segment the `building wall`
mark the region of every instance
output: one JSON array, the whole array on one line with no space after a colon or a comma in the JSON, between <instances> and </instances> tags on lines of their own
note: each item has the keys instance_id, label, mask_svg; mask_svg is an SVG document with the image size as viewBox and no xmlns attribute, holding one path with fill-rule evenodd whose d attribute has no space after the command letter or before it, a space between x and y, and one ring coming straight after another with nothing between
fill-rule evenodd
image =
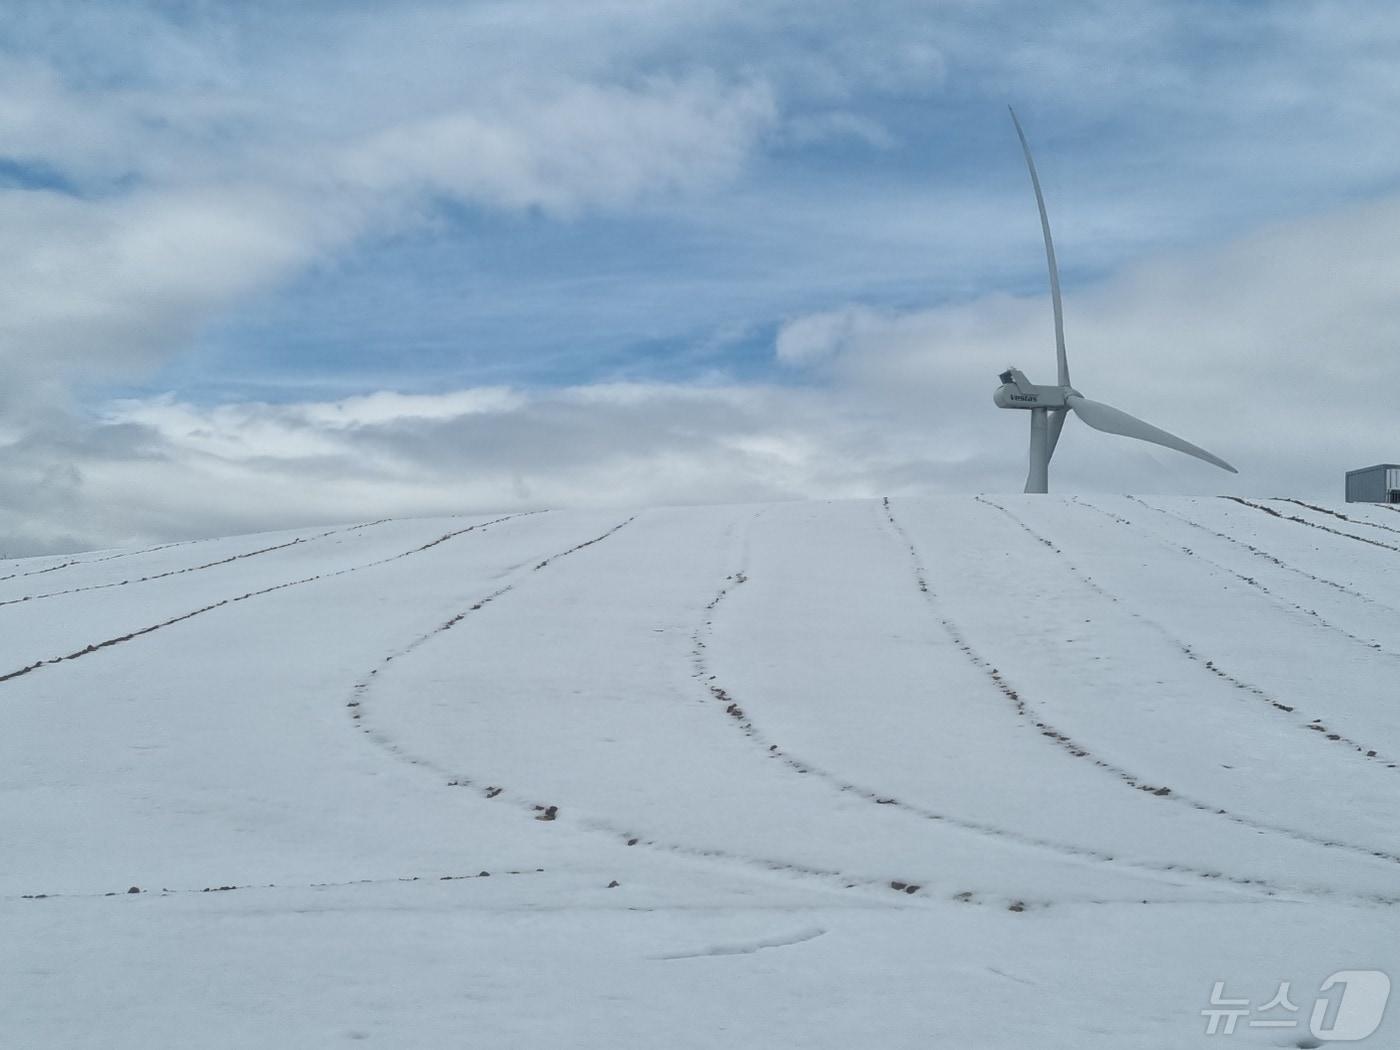
<instances>
[{"instance_id":1,"label":"building wall","mask_svg":"<svg viewBox=\"0 0 1400 1050\"><path fill-rule=\"evenodd\" d=\"M1377 466L1346 472L1346 502L1372 502L1379 503L1390 502L1392 493L1400 491L1400 465L1390 464L1382 464Z\"/></svg>"}]
</instances>

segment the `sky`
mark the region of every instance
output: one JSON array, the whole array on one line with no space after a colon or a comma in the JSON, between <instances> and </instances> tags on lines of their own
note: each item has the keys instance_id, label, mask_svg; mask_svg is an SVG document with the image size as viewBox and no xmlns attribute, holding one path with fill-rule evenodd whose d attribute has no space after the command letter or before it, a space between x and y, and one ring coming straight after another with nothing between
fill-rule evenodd
<instances>
[{"instance_id":1,"label":"sky","mask_svg":"<svg viewBox=\"0 0 1400 1050\"><path fill-rule=\"evenodd\" d=\"M530 0L441 3L15 3L0 26L0 557L383 517L548 507L668 504L1021 491L1029 416L995 409L990 395L1007 364L1053 382L1053 328L1036 206L1006 106L1015 105L1036 156L1060 259L1070 366L1076 388L1218 453L1240 474L1069 422L1050 470L1052 491L1340 497L1345 469L1400 459L1395 397L1400 374L1400 9L1325 2L888 0L822 5L781 0Z\"/></svg>"}]
</instances>

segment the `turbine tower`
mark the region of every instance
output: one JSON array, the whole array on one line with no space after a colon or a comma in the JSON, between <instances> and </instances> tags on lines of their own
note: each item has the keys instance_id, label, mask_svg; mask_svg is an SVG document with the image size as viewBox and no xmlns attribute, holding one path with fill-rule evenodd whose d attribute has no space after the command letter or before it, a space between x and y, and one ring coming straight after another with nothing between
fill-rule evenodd
<instances>
[{"instance_id":1,"label":"turbine tower","mask_svg":"<svg viewBox=\"0 0 1400 1050\"><path fill-rule=\"evenodd\" d=\"M1047 260L1053 309L1058 371L1056 386L1041 386L1030 383L1022 372L1013 367L1000 374L1001 384L994 393L994 403L1001 408L1027 410L1031 413L1029 470L1024 492L1045 494L1048 490L1048 467L1068 412L1073 411L1084 423L1097 430L1154 443L1197 457L1232 473L1238 473L1229 463L1197 446L1108 405L1086 399L1070 385L1065 346L1059 278L1047 212L1033 159L1020 123L1012 108L1011 116L1022 147L1037 201Z\"/></svg>"}]
</instances>

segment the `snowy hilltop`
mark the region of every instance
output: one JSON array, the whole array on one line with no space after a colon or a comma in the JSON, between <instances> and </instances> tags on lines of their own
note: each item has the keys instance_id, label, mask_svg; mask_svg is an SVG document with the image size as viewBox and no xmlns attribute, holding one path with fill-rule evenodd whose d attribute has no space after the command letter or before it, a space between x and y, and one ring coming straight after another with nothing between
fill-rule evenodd
<instances>
[{"instance_id":1,"label":"snowy hilltop","mask_svg":"<svg viewBox=\"0 0 1400 1050\"><path fill-rule=\"evenodd\" d=\"M379 1045L389 1047L1047 1047L1314 1046L1379 1028L1369 1046L1400 1035L1400 1006L1385 1013L1380 975L1400 977L1400 702L1400 514L1388 507L1259 500L1014 495L521 514L363 524L0 563L0 1047L214 1047Z\"/></svg>"}]
</instances>

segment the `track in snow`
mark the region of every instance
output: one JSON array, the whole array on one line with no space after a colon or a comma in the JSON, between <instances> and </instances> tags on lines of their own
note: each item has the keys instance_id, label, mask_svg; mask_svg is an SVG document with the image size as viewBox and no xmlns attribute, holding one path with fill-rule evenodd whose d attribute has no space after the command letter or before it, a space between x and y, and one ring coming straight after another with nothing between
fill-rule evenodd
<instances>
[{"instance_id":1,"label":"track in snow","mask_svg":"<svg viewBox=\"0 0 1400 1050\"><path fill-rule=\"evenodd\" d=\"M867 766L864 773L852 774L838 751L819 762L806 757L807 744L791 745L788 732L761 717L767 700L762 690L725 681L712 661L716 621L730 613L730 600L755 579L766 580L764 565L751 563L746 529L739 558L726 553L728 572L707 577L719 589L700 591L686 607L701 612L685 629L690 643L689 674L705 707L714 713L714 724L733 728L715 731L722 737L733 736L736 754L748 754L733 767L743 776L749 776L741 764L751 762L756 775L747 790L755 806L765 805L765 789L791 795L782 801L792 812L819 820L824 793L832 797L832 805L854 803L842 826L860 831L858 811L868 811L872 838L907 824L911 838L929 835L920 826L940 826L939 837L927 842L985 842L988 847L1017 847L1032 859L1036 854L1102 871L1107 886L1109 874L1141 876L1177 887L1206 882L1248 898L1284 895L1312 898L1331 896L1370 901L1390 898L1317 884L1298 885L1285 873L1233 868L1206 850L1207 863L1173 859L1170 854L1138 855L1132 849L1106 845L1090 835L1078 843L1023 822L999 820L997 814L955 804L929 804L916 785L906 784L898 790L887 787L876 767ZM902 900L957 899L1024 907L1053 902L1053 892L1041 899L1011 900L968 879L956 894L934 866L914 867L896 878L873 878L867 868L880 863L878 856L868 862L828 851L822 856L794 850L785 858L780 848L768 856L756 840L752 847L730 848L735 840L722 837L705 843L688 828L670 835L659 833L644 811L614 810L595 802L577 802L561 790L526 791L473 770L471 761L458 766L441 753L424 752L404 743L384 720L375 720L376 694L385 672L476 615L519 592L527 582L541 579L563 560L610 540L604 560L616 574L618 565L628 563L623 552L639 548L624 530L635 519L629 518L582 542L540 552L496 573L496 583L482 587L479 595L425 633L419 626L408 642L387 655L355 684L349 699L340 693L350 719L379 749L405 764L422 768L455 789L466 789L487 804L515 806L522 816L548 821L557 819L610 838L617 843L715 862L738 871L765 872L814 881L830 888L880 890L886 900L892 890ZM1134 761L1111 757L1112 749L1098 745L1077 729L1072 735L1049 719L995 659L996 645L976 648L958 618L968 611L957 603L950 607L938 597L922 551L887 500L873 507L869 539L854 533L854 543L868 549L851 553L870 560L874 548L894 537L908 553L910 579L920 597L909 596L910 604L922 603L951 644L949 659L965 661L1003 706L1024 728L1007 719L1007 733L1023 732L1026 727L1062 754L1098 771L1106 785L1115 781L1136 791L1148 810L1162 804L1192 810L1221 823L1333 853L1346 853L1389 864L1400 862L1400 853L1358 844L1342 832L1320 832L1252 816L1213 802L1211 792L1191 783L1144 775L1133 768ZM1048 534L994 500L979 501L1012 522L1038 545L1048 551L1091 597L1078 599L1088 610L1090 603L1103 603L1107 615L1140 624L1170 644L1181 658L1182 672L1167 669L1162 673L1208 675L1274 718L1291 715L1288 725L1308 732L1308 737L1374 764L1393 766L1376 740L1366 747L1316 720L1299 724L1308 715L1220 664L1223 656L1208 655L1169 627L1144 615L1073 562ZM178 624L194 620L217 609L319 580L351 574L418 554L468 533L484 533L514 516L507 516L444 533L427 543L325 573L302 575L205 603L174 616L88 644L59 656L35 661L0 676L0 683L23 677L48 666L78 660ZM1229 577L1232 586L1258 592L1278 614L1305 621L1359 647L1361 638L1317 614L1309 616L1305 605L1244 574L1153 533L1141 532L1148 544L1171 559L1183 559ZM171 589L167 598L199 591L180 589L191 574L216 565L228 565L276 550L286 551L297 568L309 538L303 538L148 576L146 580L163 579ZM579 616L607 615L608 601L633 593L625 587L608 597L605 590L617 580L600 572L594 582L605 600L595 603L586 585L588 573L571 568L565 576L573 579L570 601L578 602ZM1312 588L1328 586L1304 570L1289 566L1283 557L1263 554L1232 537L1213 532L1253 558L1269 558L1272 568L1290 573ZM717 555L733 545L740 526L736 520L722 534L716 530L702 540ZM1079 503L1074 513L1101 515L1109 520L1128 521L1120 515L1095 504ZM521 653L520 676L528 680L532 659L549 660L553 655L547 651L536 655ZM120 583L92 585L75 578L70 594L119 587ZM777 782L783 778L813 783L813 789L786 789ZM1330 589L1345 598L1361 599L1361 592L1341 590L1349 585L1334 581ZM664 747L683 746L683 737L672 735ZM1174 515L1186 525L1212 532L1208 527ZM757 771L765 766L780 773L777 779ZM743 634L727 636L726 644L733 645ZM89 564L122 556L118 554L90 560ZM460 672L470 681L470 666L463 666ZM889 554L881 554L879 559L893 566ZM1052 574L1058 571L1053 560L1047 563ZM542 601L531 586L532 602ZM678 782L667 789L686 790ZM1140 504L1152 512L1168 513ZM207 579L202 590L212 590ZM876 530L875 519L885 522ZM1079 834L1071 827L1070 838Z\"/></svg>"},{"instance_id":2,"label":"track in snow","mask_svg":"<svg viewBox=\"0 0 1400 1050\"><path fill-rule=\"evenodd\" d=\"M1153 630L1194 664L1277 712L1291 715L1297 713L1297 708L1276 698L1257 685L1222 667L1216 658L1207 657L1192 644L1181 638L1157 621L1130 606L1121 596L1109 591L1071 561L1058 546L1004 507L990 500L978 497L979 501L1002 512L1028 534L1057 555L1071 576L1095 593L1124 609L1130 617ZM1341 746L1369 761L1373 761L1391 770L1397 769L1397 763L1379 751L1332 729L1317 717L1300 722L1292 720L1293 727L1316 734L1322 739Z\"/></svg>"},{"instance_id":3,"label":"track in snow","mask_svg":"<svg viewBox=\"0 0 1400 1050\"><path fill-rule=\"evenodd\" d=\"M333 536L357 531L386 523L389 519L380 520L332 529L306 537L299 537L287 542L254 549L192 566L114 581L28 595L0 600L0 607L111 588L153 582L222 566L266 554L289 549ZM67 568L76 565L88 565L123 557L119 554L86 562L70 562L54 568ZM134 553L151 553L169 548L156 547Z\"/></svg>"},{"instance_id":4,"label":"track in snow","mask_svg":"<svg viewBox=\"0 0 1400 1050\"><path fill-rule=\"evenodd\" d=\"M1306 844L1400 864L1400 853L1363 846L1244 816L1164 784L1157 784L1094 752L1086 745L1071 737L1034 712L1020 693L989 659L973 648L958 625L940 610L935 608L935 614L953 642L975 666L982 670L1020 716L1028 721L1043 737L1074 757L1085 759L1122 783L1146 795L1212 815L1251 830L1279 835ZM919 552L895 517L887 500L885 506L891 525L905 541L914 563L917 587L933 602L937 600L928 582L928 575ZM979 501L1007 513L1048 548L1057 550L1051 542L1035 533L1004 509L978 497ZM1083 577L1092 588L1117 605L1117 599ZM1392 899L1400 903L1400 895Z\"/></svg>"},{"instance_id":5,"label":"track in snow","mask_svg":"<svg viewBox=\"0 0 1400 1050\"><path fill-rule=\"evenodd\" d=\"M418 554L463 535L485 529L521 515L507 515L496 519L449 532L429 542L400 553L361 564L292 580L246 592L205 605L173 617L95 642L61 656L37 660L0 676L1 683L22 677L46 667L83 658L117 645L123 644L167 627L182 623L224 607L321 580L334 578L385 564Z\"/></svg>"},{"instance_id":6,"label":"track in snow","mask_svg":"<svg viewBox=\"0 0 1400 1050\"><path fill-rule=\"evenodd\" d=\"M705 609L707 618L694 632L694 664L696 678L702 682L709 696L745 737L768 759L777 761L796 775L813 777L830 785L835 791L906 814L915 819L940 824L986 838L1034 848L1069 859L1098 862L1116 868L1173 877L1192 876L1206 881L1227 883L1265 895L1308 892L1299 888L1279 886L1265 879L1241 876L1180 863L1156 863L1123 857L1107 851L1081 846L938 810L900 797L899 792L881 790L857 782L794 754L755 724L752 701L733 695L711 671L708 655L715 616L729 594L750 580L747 558L744 565L731 574ZM905 884L904 892L917 892L920 886ZM927 584L919 575L920 589L928 594ZM898 530L886 500L883 505ZM972 893L962 899L973 900Z\"/></svg>"},{"instance_id":7,"label":"track in snow","mask_svg":"<svg viewBox=\"0 0 1400 1050\"><path fill-rule=\"evenodd\" d=\"M460 625L470 616L517 589L519 585L556 562L611 537L634 520L635 515L595 537L543 558L516 579L478 598L469 607L385 657L356 684L351 699L345 703L355 724L379 747L398 760L429 771L446 781L446 787L474 789L485 800L512 805L536 820L555 821L568 800L543 801L497 783L488 783L469 771L455 771L406 748L384 730L373 727L367 719L369 695L380 673L396 660L405 657ZM917 882L885 882L831 868L743 854L716 847L705 847L662 837L613 820L594 816L580 820L580 827L599 832L629 847L641 847L711 862L721 862L745 870L819 880L823 884L848 888L877 889L888 888L905 895L916 894L921 888ZM1024 902L1014 902L1024 909Z\"/></svg>"}]
</instances>

